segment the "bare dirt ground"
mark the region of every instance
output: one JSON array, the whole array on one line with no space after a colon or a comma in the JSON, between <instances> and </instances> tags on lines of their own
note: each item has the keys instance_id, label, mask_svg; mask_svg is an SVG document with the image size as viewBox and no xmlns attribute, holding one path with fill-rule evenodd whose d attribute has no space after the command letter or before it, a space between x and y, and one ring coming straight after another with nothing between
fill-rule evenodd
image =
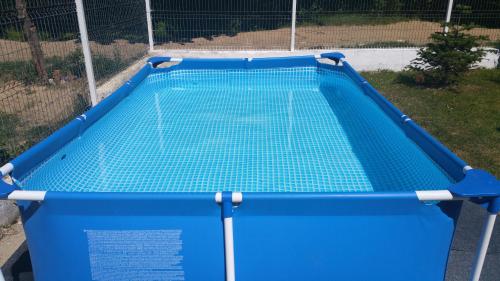
<instances>
[{"instance_id":1,"label":"bare dirt ground","mask_svg":"<svg viewBox=\"0 0 500 281\"><path fill-rule=\"evenodd\" d=\"M24 232L21 223L16 223L8 227L0 227L0 248L2 249L0 252L0 265L4 265L7 261L18 248L24 242L25 238Z\"/></svg>"},{"instance_id":2,"label":"bare dirt ground","mask_svg":"<svg viewBox=\"0 0 500 281\"><path fill-rule=\"evenodd\" d=\"M299 26L296 30L296 49L317 49L372 46L386 42L398 42L410 45L420 46L428 42L428 37L434 32L441 30L440 23L414 20L389 24L369 25L314 26ZM290 42L290 27L272 30L241 32L234 36L221 35L210 38L194 38L191 42L181 43L167 43L156 45L162 49L198 49L211 50L234 49L288 49ZM147 45L142 43L130 43L125 40L117 40L109 44L102 44L91 41L91 48L94 54L98 54L108 57L119 55L125 58L133 56L142 52L147 49ZM0 61L15 61L32 59L27 42L22 42L0 39ZM81 45L75 40L67 41L41 42L45 57L51 57L56 56L63 57L78 49ZM476 35L487 35L492 40L500 40L500 29L476 28L470 31Z\"/></svg>"},{"instance_id":3,"label":"bare dirt ground","mask_svg":"<svg viewBox=\"0 0 500 281\"><path fill-rule=\"evenodd\" d=\"M441 30L440 23L421 21L409 21L382 25L332 26L299 26L296 30L296 49L320 49L350 47L358 47L375 45L385 42L396 42L405 43L409 45L419 46L428 42L428 37L434 32ZM208 49L212 50L225 49L288 49L290 40L290 28L280 28L282 29L238 33L236 36L219 36L208 39L202 37L193 39L192 42L182 43L167 43L158 45L159 48L166 49ZM470 32L476 35L488 35L491 40L500 40L500 29L475 28Z\"/></svg>"},{"instance_id":4,"label":"bare dirt ground","mask_svg":"<svg viewBox=\"0 0 500 281\"><path fill-rule=\"evenodd\" d=\"M21 125L26 124L25 129L40 126L48 126L66 119L74 115L73 106L76 102L77 94L82 94L86 93L86 81L83 79L76 80L56 85L29 85L16 81L9 81L0 87L0 111L18 116Z\"/></svg>"},{"instance_id":5,"label":"bare dirt ground","mask_svg":"<svg viewBox=\"0 0 500 281\"><path fill-rule=\"evenodd\" d=\"M135 56L147 49L147 45L142 43L130 43L125 40L117 40L109 44L100 44L95 42L91 42L91 50L93 54L97 54L108 57L113 57L118 55L124 58ZM0 62L5 61L16 61L31 60L31 56L28 44L27 42L23 42L1 39L0 40ZM79 49L82 45L75 40L71 40L67 41L57 41L51 42L43 41L41 42L43 53L46 58L53 57L64 57Z\"/></svg>"}]
</instances>

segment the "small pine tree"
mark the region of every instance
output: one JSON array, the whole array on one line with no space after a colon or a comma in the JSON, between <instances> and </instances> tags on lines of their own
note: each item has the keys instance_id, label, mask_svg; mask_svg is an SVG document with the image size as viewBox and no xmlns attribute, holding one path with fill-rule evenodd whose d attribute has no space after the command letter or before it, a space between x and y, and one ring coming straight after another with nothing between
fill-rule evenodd
<instances>
[{"instance_id":1,"label":"small pine tree","mask_svg":"<svg viewBox=\"0 0 500 281\"><path fill-rule=\"evenodd\" d=\"M457 26L451 26L448 32L437 32L431 35L431 42L424 47L419 49L416 57L406 69L416 72L419 82L430 85L443 86L456 83L471 67L482 59L486 53L485 49L479 48L482 42L488 41L488 37L484 36L476 36L465 32L473 27L467 26L463 27Z\"/></svg>"}]
</instances>

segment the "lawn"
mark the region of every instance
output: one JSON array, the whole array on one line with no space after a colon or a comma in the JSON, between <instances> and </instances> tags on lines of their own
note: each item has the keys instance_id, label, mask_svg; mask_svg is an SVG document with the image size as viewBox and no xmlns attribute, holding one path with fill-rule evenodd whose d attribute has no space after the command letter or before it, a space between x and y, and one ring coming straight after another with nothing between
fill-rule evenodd
<instances>
[{"instance_id":1,"label":"lawn","mask_svg":"<svg viewBox=\"0 0 500 281\"><path fill-rule=\"evenodd\" d=\"M396 72L366 72L362 74L370 83L399 108L473 167L485 169L500 177L500 69L487 70L479 69L469 73L458 86L451 88L426 88L403 83Z\"/></svg>"}]
</instances>

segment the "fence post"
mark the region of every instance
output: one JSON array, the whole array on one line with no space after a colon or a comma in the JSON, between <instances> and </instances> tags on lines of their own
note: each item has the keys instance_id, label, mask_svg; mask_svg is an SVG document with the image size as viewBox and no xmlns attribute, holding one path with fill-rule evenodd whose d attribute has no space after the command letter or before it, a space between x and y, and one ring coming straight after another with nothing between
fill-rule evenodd
<instances>
[{"instance_id":1,"label":"fence post","mask_svg":"<svg viewBox=\"0 0 500 281\"><path fill-rule=\"evenodd\" d=\"M291 31L290 50L290 51L294 51L295 49L295 42L296 24L296 12L297 0L292 0L292 14Z\"/></svg>"},{"instance_id":2,"label":"fence post","mask_svg":"<svg viewBox=\"0 0 500 281\"><path fill-rule=\"evenodd\" d=\"M448 32L449 28L448 26L451 20L452 11L453 7L453 0L449 0L448 3L447 11L446 16L444 31L446 33Z\"/></svg>"},{"instance_id":3,"label":"fence post","mask_svg":"<svg viewBox=\"0 0 500 281\"><path fill-rule=\"evenodd\" d=\"M85 64L87 78L91 100L92 106L94 106L98 104L96 86L91 55L86 23L84 9L83 5L82 0L75 0L77 15L81 41Z\"/></svg>"},{"instance_id":4,"label":"fence post","mask_svg":"<svg viewBox=\"0 0 500 281\"><path fill-rule=\"evenodd\" d=\"M146 9L147 25L148 31L149 47L150 51L152 51L154 50L153 31L152 25L151 10L150 0L145 0Z\"/></svg>"}]
</instances>

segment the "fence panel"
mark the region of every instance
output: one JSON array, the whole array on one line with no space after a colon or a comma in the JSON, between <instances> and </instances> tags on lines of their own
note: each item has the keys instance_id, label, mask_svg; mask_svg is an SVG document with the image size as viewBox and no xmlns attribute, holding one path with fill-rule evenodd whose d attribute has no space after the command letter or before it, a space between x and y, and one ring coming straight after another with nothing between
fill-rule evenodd
<instances>
[{"instance_id":1,"label":"fence panel","mask_svg":"<svg viewBox=\"0 0 500 281\"><path fill-rule=\"evenodd\" d=\"M447 1L392 0L382 1L372 1L364 0L350 1L346 0L338 1L299 0L297 31L297 49L364 48L405 47L420 46L428 42L428 36L434 32L442 30L441 23L445 18Z\"/></svg>"},{"instance_id":2,"label":"fence panel","mask_svg":"<svg viewBox=\"0 0 500 281\"><path fill-rule=\"evenodd\" d=\"M155 48L170 49L233 50L245 50L288 49L290 45L290 32L292 0L260 0L244 1L222 0L199 0L169 1L151 0Z\"/></svg>"},{"instance_id":3,"label":"fence panel","mask_svg":"<svg viewBox=\"0 0 500 281\"><path fill-rule=\"evenodd\" d=\"M0 160L2 164L44 138L76 116L84 112L90 105L89 93L82 50L79 33L75 0L2 0L0 6ZM148 49L147 27L144 0L83 0L84 4L95 76L98 85L102 85L116 74L128 67L139 58L144 57Z\"/></svg>"},{"instance_id":4,"label":"fence panel","mask_svg":"<svg viewBox=\"0 0 500 281\"><path fill-rule=\"evenodd\" d=\"M449 0L336 0L297 0L296 49L376 48L411 47L422 46L429 42L429 37L432 33L443 30L442 24L445 20ZM243 1L199 0L173 1L151 0L155 42L158 49L231 50L289 49L293 0L270 1L266 0ZM455 0L451 23L475 23L479 25L471 32L487 35L492 39L498 40L500 27L499 0Z\"/></svg>"},{"instance_id":5,"label":"fence panel","mask_svg":"<svg viewBox=\"0 0 500 281\"><path fill-rule=\"evenodd\" d=\"M500 0L456 0L452 14L451 23L459 25L465 25L469 24L475 26L470 32L476 35L484 35L489 37L491 41L500 40Z\"/></svg>"},{"instance_id":6,"label":"fence panel","mask_svg":"<svg viewBox=\"0 0 500 281\"><path fill-rule=\"evenodd\" d=\"M117 73L124 70L131 64L144 56L148 50L148 38L146 17L145 0L85 0L84 5L87 27L89 38L95 77L97 85L101 85L111 77Z\"/></svg>"},{"instance_id":7,"label":"fence panel","mask_svg":"<svg viewBox=\"0 0 500 281\"><path fill-rule=\"evenodd\" d=\"M0 2L0 160L2 164L45 137L75 116L83 112L89 104L88 90L85 75L81 45L79 41L76 11L74 1L60 0L6 0Z\"/></svg>"}]
</instances>

